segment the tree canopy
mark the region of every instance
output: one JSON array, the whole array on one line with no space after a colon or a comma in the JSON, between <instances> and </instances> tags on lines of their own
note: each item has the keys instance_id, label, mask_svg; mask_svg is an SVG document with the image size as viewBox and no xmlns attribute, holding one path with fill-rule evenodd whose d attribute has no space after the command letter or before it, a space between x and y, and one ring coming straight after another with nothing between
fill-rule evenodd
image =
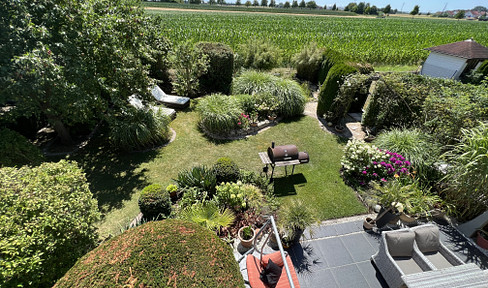
<instances>
[{"instance_id":1,"label":"tree canopy","mask_svg":"<svg viewBox=\"0 0 488 288\"><path fill-rule=\"evenodd\" d=\"M144 99L149 99L148 87L152 84L149 65L164 62L161 58L167 49L167 44L149 22L138 2L134 0L86 0L82 1L70 0L50 0L28 1L4 0L0 8L0 106L8 101L15 102L15 108L23 116L37 115L45 117L65 143L72 141L69 128L77 124L93 124L105 118L128 112L127 97L134 93L139 93Z\"/></svg>"}]
</instances>

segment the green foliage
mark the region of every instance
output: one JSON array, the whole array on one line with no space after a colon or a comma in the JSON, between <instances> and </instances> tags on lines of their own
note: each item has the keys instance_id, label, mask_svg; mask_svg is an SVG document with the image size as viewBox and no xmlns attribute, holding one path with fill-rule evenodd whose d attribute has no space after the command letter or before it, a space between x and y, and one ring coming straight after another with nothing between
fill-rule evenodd
<instances>
[{"instance_id":1,"label":"green foliage","mask_svg":"<svg viewBox=\"0 0 488 288\"><path fill-rule=\"evenodd\" d=\"M233 94L254 94L267 93L272 95L275 97L275 101L278 105L277 110L278 114L286 118L296 116L302 114L304 110L306 101L306 97L303 90L299 84L292 80L284 79L265 73L253 71L246 71L238 77L234 79L233 86Z\"/></svg>"},{"instance_id":2,"label":"green foliage","mask_svg":"<svg viewBox=\"0 0 488 288\"><path fill-rule=\"evenodd\" d=\"M329 111L335 98L336 98L339 90L340 85L343 83L345 77L350 74L354 73L358 71L355 67L344 63L339 63L334 65L327 74L327 76L320 89L320 90L317 108L317 114L320 118L327 112Z\"/></svg>"},{"instance_id":3,"label":"green foliage","mask_svg":"<svg viewBox=\"0 0 488 288\"><path fill-rule=\"evenodd\" d=\"M483 77L487 77L488 75L488 60L485 60L478 68L476 71L476 72L481 74Z\"/></svg>"},{"instance_id":4,"label":"green foliage","mask_svg":"<svg viewBox=\"0 0 488 288\"><path fill-rule=\"evenodd\" d=\"M206 55L199 46L195 47L190 41L186 41L179 44L172 52L170 57L172 66L175 70L175 79L173 83L174 90L178 95L192 97L197 96L199 87L199 77L203 75L207 71L209 62L207 53Z\"/></svg>"},{"instance_id":5,"label":"green foliage","mask_svg":"<svg viewBox=\"0 0 488 288\"><path fill-rule=\"evenodd\" d=\"M314 83L318 81L318 74L322 64L324 57L324 48L319 48L315 42L313 42L306 46L298 53L293 57L292 61L295 65L297 72L297 77L303 80L307 80Z\"/></svg>"},{"instance_id":6,"label":"green foliage","mask_svg":"<svg viewBox=\"0 0 488 288\"><path fill-rule=\"evenodd\" d=\"M475 127L479 121L484 121L488 120L488 88L481 86L465 85L452 81L449 84L436 91L432 91L423 104L423 115L421 116L424 121L422 128L432 134L434 138L440 143L447 144L453 144L462 136L461 130ZM433 86L429 88L433 90Z\"/></svg>"},{"instance_id":7,"label":"green foliage","mask_svg":"<svg viewBox=\"0 0 488 288\"><path fill-rule=\"evenodd\" d=\"M248 42L239 46L237 62L240 67L249 68L261 70L270 70L278 66L281 62L281 50L269 42L265 40L255 39L249 39Z\"/></svg>"},{"instance_id":8,"label":"green foliage","mask_svg":"<svg viewBox=\"0 0 488 288\"><path fill-rule=\"evenodd\" d=\"M240 171L238 165L228 157L222 157L217 160L213 167L213 171L214 170L216 175L217 183L228 182L235 182L238 180L240 175Z\"/></svg>"},{"instance_id":9,"label":"green foliage","mask_svg":"<svg viewBox=\"0 0 488 288\"><path fill-rule=\"evenodd\" d=\"M242 210L246 210L250 208L258 208L262 205L263 199L261 192L257 187L250 184L244 184L239 181L236 183L223 183L216 187L217 192L214 197L219 206L224 207L230 208L237 212Z\"/></svg>"},{"instance_id":10,"label":"green foliage","mask_svg":"<svg viewBox=\"0 0 488 288\"><path fill-rule=\"evenodd\" d=\"M235 217L232 211L228 209L225 209L221 212L219 208L215 203L211 202L205 202L203 203L199 203L192 206L187 207L183 210L182 210L178 216L181 219L192 222L196 223L210 230L215 231L219 230L222 227L227 227L231 225L234 221Z\"/></svg>"},{"instance_id":11,"label":"green foliage","mask_svg":"<svg viewBox=\"0 0 488 288\"><path fill-rule=\"evenodd\" d=\"M171 202L169 194L162 185L158 184L152 184L145 187L141 192L138 202L139 208L145 219L149 220L158 219L163 219L168 217L171 213Z\"/></svg>"},{"instance_id":12,"label":"green foliage","mask_svg":"<svg viewBox=\"0 0 488 288\"><path fill-rule=\"evenodd\" d=\"M252 239L252 238L254 234L253 230L251 226L247 226L242 229L242 239L244 240L248 240Z\"/></svg>"},{"instance_id":13,"label":"green foliage","mask_svg":"<svg viewBox=\"0 0 488 288\"><path fill-rule=\"evenodd\" d=\"M345 62L345 61L349 59L338 52L334 50L328 49L327 49L323 52L322 59L323 59L318 72L318 80L319 84L323 84L327 76L329 71L334 65Z\"/></svg>"},{"instance_id":14,"label":"green foliage","mask_svg":"<svg viewBox=\"0 0 488 288\"><path fill-rule=\"evenodd\" d=\"M169 130L168 125L170 121L169 117L165 115L160 111L147 110L128 107L126 112L118 116L109 118L110 134L110 140L113 146L120 149L128 151L149 148L160 145L167 141L169 137Z\"/></svg>"},{"instance_id":15,"label":"green foliage","mask_svg":"<svg viewBox=\"0 0 488 288\"><path fill-rule=\"evenodd\" d=\"M447 180L449 185L445 191L446 195L446 201L454 205L460 218L466 220L472 219L488 209L488 123L481 123L473 129L462 129L462 138L460 142L452 147L452 149L444 155L450 166L449 166L445 180Z\"/></svg>"},{"instance_id":16,"label":"green foliage","mask_svg":"<svg viewBox=\"0 0 488 288\"><path fill-rule=\"evenodd\" d=\"M295 199L288 205L282 207L278 212L278 224L280 228L290 233L292 238L294 238L293 232L294 233L301 230L302 231L316 222L317 222L314 211L307 205L302 201Z\"/></svg>"},{"instance_id":17,"label":"green foliage","mask_svg":"<svg viewBox=\"0 0 488 288\"><path fill-rule=\"evenodd\" d=\"M63 160L57 163L44 163L37 167L32 167L25 166L19 169L7 167L0 168L0 287L49 287L71 267L76 261L80 257L95 246L98 239L97 231L94 225L99 219L97 201L93 199L85 175L75 162L70 162Z\"/></svg>"},{"instance_id":18,"label":"green foliage","mask_svg":"<svg viewBox=\"0 0 488 288\"><path fill-rule=\"evenodd\" d=\"M208 58L208 70L199 77L199 84L201 94L219 93L230 94L234 64L234 54L231 48L225 44L219 43L201 42L196 45Z\"/></svg>"},{"instance_id":19,"label":"green foliage","mask_svg":"<svg viewBox=\"0 0 488 288\"><path fill-rule=\"evenodd\" d=\"M181 209L201 203L205 203L209 199L208 194L206 191L202 191L202 190L195 187L188 187L184 188L181 188L182 195L183 195L178 204Z\"/></svg>"},{"instance_id":20,"label":"green foliage","mask_svg":"<svg viewBox=\"0 0 488 288\"><path fill-rule=\"evenodd\" d=\"M187 188L194 187L202 190L208 192L210 197L212 196L215 191L216 183L216 179L215 172L205 166L196 166L189 170L184 170L179 172L177 178L173 180L177 183L180 188Z\"/></svg>"},{"instance_id":21,"label":"green foliage","mask_svg":"<svg viewBox=\"0 0 488 288\"><path fill-rule=\"evenodd\" d=\"M125 107L127 97L136 92L146 99L150 97L147 88L151 86L151 80L148 76L147 67L142 63L155 54L149 40L153 38L151 29L145 29L151 23L135 0L111 1L107 0L65 1L43 0L37 3L8 0L2 2L0 13L0 34L3 40L0 46L0 85L2 89L0 104L8 100L16 101L18 110L26 117L33 115L45 117L58 134L63 143L72 143L69 128L79 124L93 125L108 116L113 116Z\"/></svg>"},{"instance_id":22,"label":"green foliage","mask_svg":"<svg viewBox=\"0 0 488 288\"><path fill-rule=\"evenodd\" d=\"M380 133L374 141L375 145L380 149L394 151L404 156L416 168L417 177L424 183L429 183L434 184L440 177L439 172L434 164L438 161L440 154L440 145L435 142L430 135L424 133L417 129L398 129L396 128L391 130Z\"/></svg>"},{"instance_id":23,"label":"green foliage","mask_svg":"<svg viewBox=\"0 0 488 288\"><path fill-rule=\"evenodd\" d=\"M194 286L205 287L245 287L238 265L233 256L231 248L213 233L198 225L184 221L167 219L169 220L150 222L129 230L105 242L78 261L76 265L61 279L56 283L55 288L70 287L112 287L123 286L129 283L135 287L190 287Z\"/></svg>"},{"instance_id":24,"label":"green foliage","mask_svg":"<svg viewBox=\"0 0 488 288\"><path fill-rule=\"evenodd\" d=\"M237 120L242 111L239 106L238 102L236 98L218 94L214 94L204 98L199 101L197 108L200 115L200 121L199 123L203 128L211 133L220 134L225 134L237 128Z\"/></svg>"},{"instance_id":25,"label":"green foliage","mask_svg":"<svg viewBox=\"0 0 488 288\"><path fill-rule=\"evenodd\" d=\"M0 129L0 167L7 166L38 165L43 161L43 156L38 148L28 141L29 140L20 134L7 128L2 128L4 129Z\"/></svg>"}]
</instances>

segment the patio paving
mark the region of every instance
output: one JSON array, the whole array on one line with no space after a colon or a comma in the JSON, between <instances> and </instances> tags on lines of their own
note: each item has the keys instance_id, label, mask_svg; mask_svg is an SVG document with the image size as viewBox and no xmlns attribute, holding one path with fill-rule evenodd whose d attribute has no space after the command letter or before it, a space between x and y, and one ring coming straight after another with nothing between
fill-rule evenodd
<instances>
[{"instance_id":1,"label":"patio paving","mask_svg":"<svg viewBox=\"0 0 488 288\"><path fill-rule=\"evenodd\" d=\"M361 225L365 216L361 216L328 222L312 229L313 238L310 238L310 231L305 231L306 239L299 244L291 248L289 252L296 270L301 288L330 287L363 287L367 288L388 287L381 275L375 268L369 258L378 251L380 234L373 232L366 232ZM488 269L488 257L454 228L448 225L435 224L440 228L443 243L467 263L474 263L483 269Z\"/></svg>"}]
</instances>

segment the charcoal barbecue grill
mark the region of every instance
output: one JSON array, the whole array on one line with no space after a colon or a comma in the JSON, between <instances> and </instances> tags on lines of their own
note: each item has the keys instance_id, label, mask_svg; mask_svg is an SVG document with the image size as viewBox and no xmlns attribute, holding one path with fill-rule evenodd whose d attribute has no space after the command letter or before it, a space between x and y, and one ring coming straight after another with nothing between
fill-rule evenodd
<instances>
[{"instance_id":1,"label":"charcoal barbecue grill","mask_svg":"<svg viewBox=\"0 0 488 288\"><path fill-rule=\"evenodd\" d=\"M269 164L272 169L271 177L270 180L273 180L274 171L275 167L280 167L284 166L286 175L287 175L287 166L293 165L291 176L294 173L295 165L304 164L309 162L309 156L307 152L299 152L297 147L294 145L290 145L274 146L273 142L271 147L268 147L267 152L259 152L262 163L266 165L263 169L267 176L268 166Z\"/></svg>"}]
</instances>

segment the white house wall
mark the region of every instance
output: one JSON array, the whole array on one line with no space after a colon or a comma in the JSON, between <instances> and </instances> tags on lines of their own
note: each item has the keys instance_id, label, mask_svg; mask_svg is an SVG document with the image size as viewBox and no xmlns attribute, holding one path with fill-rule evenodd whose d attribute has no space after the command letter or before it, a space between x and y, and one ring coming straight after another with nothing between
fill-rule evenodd
<instances>
[{"instance_id":1,"label":"white house wall","mask_svg":"<svg viewBox=\"0 0 488 288\"><path fill-rule=\"evenodd\" d=\"M456 57L437 53L431 52L425 62L421 70L421 74L439 78L448 78L459 79L460 74L461 74L466 66L466 59Z\"/></svg>"}]
</instances>

